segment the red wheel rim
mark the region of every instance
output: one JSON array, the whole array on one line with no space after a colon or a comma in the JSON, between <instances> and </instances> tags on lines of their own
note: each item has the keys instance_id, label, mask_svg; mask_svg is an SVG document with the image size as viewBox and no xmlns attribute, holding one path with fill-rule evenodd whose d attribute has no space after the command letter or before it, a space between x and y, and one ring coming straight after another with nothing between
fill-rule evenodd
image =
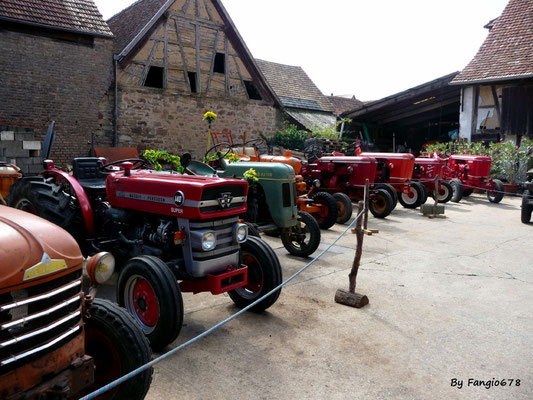
<instances>
[{"instance_id":1,"label":"red wheel rim","mask_svg":"<svg viewBox=\"0 0 533 400\"><path fill-rule=\"evenodd\" d=\"M157 323L159 315L159 309L156 295L152 287L146 279L138 279L134 286L133 297L134 306L136 315L143 323L149 327L154 327Z\"/></svg>"},{"instance_id":2,"label":"red wheel rim","mask_svg":"<svg viewBox=\"0 0 533 400\"><path fill-rule=\"evenodd\" d=\"M244 288L249 291L255 293L259 292L263 285L263 276L260 264L254 256L250 254L244 254L242 258L244 263L248 268L248 284Z\"/></svg>"}]
</instances>

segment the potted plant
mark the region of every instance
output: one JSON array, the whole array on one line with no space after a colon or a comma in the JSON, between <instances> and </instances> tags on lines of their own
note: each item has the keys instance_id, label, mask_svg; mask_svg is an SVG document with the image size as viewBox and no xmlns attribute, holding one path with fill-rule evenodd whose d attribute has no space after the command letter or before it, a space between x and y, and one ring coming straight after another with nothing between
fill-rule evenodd
<instances>
[{"instance_id":1,"label":"potted plant","mask_svg":"<svg viewBox=\"0 0 533 400\"><path fill-rule=\"evenodd\" d=\"M505 192L516 193L518 189L518 183L526 179L529 155L528 154L533 147L533 141L522 139L520 146L516 146L512 141L504 141L491 146L493 162L493 170L495 175L502 177L505 181Z\"/></svg>"}]
</instances>

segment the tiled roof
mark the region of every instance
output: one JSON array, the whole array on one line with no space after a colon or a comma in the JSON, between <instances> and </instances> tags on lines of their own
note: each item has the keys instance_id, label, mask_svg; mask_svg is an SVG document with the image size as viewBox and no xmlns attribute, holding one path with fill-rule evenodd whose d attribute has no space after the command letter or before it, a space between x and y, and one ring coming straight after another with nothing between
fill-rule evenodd
<instances>
[{"instance_id":1,"label":"tiled roof","mask_svg":"<svg viewBox=\"0 0 533 400\"><path fill-rule=\"evenodd\" d=\"M342 114L343 112L350 111L357 109L364 105L364 102L357 99L354 96L350 98L343 97L337 96L328 96L328 100L332 103L335 108L335 114L338 115Z\"/></svg>"},{"instance_id":2,"label":"tiled roof","mask_svg":"<svg viewBox=\"0 0 533 400\"><path fill-rule=\"evenodd\" d=\"M109 19L107 22L112 31L115 36L115 42L114 51L118 54L127 46L152 18L166 2L168 0L139 0Z\"/></svg>"},{"instance_id":3,"label":"tiled roof","mask_svg":"<svg viewBox=\"0 0 533 400\"><path fill-rule=\"evenodd\" d=\"M112 33L100 13L93 0L0 0L0 19L4 18L38 24L47 25L53 28L65 29L92 34L108 36L112 36Z\"/></svg>"},{"instance_id":4,"label":"tiled roof","mask_svg":"<svg viewBox=\"0 0 533 400\"><path fill-rule=\"evenodd\" d=\"M302 111L298 110L289 109L285 111L293 118L305 127L310 130L316 129L321 130L325 129L329 127L335 126L336 122L336 117L330 113L322 112Z\"/></svg>"},{"instance_id":5,"label":"tiled roof","mask_svg":"<svg viewBox=\"0 0 533 400\"><path fill-rule=\"evenodd\" d=\"M281 64L255 59L256 62L269 84L280 99L285 107L295 107L300 108L333 112L334 107L322 93L301 67ZM289 102L284 102L285 98ZM310 107L309 109L306 104ZM299 104L300 106L294 104Z\"/></svg>"},{"instance_id":6,"label":"tiled roof","mask_svg":"<svg viewBox=\"0 0 533 400\"><path fill-rule=\"evenodd\" d=\"M500 17L494 22L488 35L475 57L452 82L456 84L513 79L528 77L533 77L533 0L510 0Z\"/></svg>"}]
</instances>

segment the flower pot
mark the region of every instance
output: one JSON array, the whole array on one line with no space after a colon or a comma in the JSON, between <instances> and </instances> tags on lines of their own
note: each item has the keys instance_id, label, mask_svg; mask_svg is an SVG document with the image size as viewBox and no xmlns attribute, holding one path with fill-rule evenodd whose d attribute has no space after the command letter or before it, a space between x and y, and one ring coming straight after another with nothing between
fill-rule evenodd
<instances>
[{"instance_id":1,"label":"flower pot","mask_svg":"<svg viewBox=\"0 0 533 400\"><path fill-rule=\"evenodd\" d=\"M505 183L504 186L504 191L507 193L511 193L516 194L518 190L519 186L518 184L511 184Z\"/></svg>"}]
</instances>

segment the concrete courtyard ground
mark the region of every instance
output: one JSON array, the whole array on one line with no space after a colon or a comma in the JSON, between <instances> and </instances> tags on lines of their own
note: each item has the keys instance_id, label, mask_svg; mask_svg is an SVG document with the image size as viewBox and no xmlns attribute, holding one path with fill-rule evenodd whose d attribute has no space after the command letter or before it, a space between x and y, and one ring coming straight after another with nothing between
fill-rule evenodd
<instances>
[{"instance_id":1,"label":"concrete courtyard ground","mask_svg":"<svg viewBox=\"0 0 533 400\"><path fill-rule=\"evenodd\" d=\"M277 303L261 315L246 313L200 341L157 365L148 399L464 399L532 399L533 393L533 225L520 224L520 199L507 197L498 205L489 203L484 195L473 195L458 204L449 203L446 207L446 219L429 219L399 206L386 220L370 219L370 228L381 230L379 234L365 238L363 257L358 279L358 291L369 296L370 305L358 310L337 304L333 301L336 288L347 288L349 271L354 255L356 236L348 233L329 253L284 289ZM197 335L237 311L228 296L195 295L185 294L184 328L172 348ZM306 261L288 255L278 239L265 237L279 255L285 279L297 271ZM488 381L505 379L506 387L468 386L468 379ZM331 243L344 228L337 225L323 234L321 247ZM451 386L452 378L464 382L461 389Z\"/></svg>"}]
</instances>

